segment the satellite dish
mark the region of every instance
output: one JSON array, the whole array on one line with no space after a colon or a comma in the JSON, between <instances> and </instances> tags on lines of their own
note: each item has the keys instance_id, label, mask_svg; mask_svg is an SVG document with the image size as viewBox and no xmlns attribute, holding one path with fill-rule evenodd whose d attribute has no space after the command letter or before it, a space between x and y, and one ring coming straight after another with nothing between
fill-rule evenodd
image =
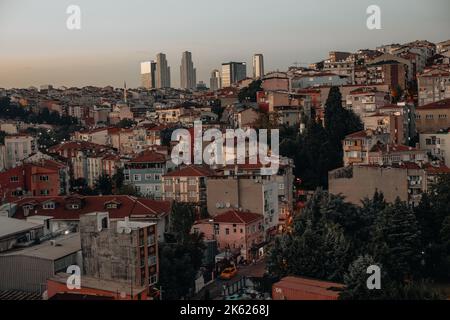
<instances>
[{"instance_id":1,"label":"satellite dish","mask_svg":"<svg viewBox=\"0 0 450 320\"><path fill-rule=\"evenodd\" d=\"M216 208L220 208L221 206L221 205L218 201L216 204Z\"/></svg>"}]
</instances>

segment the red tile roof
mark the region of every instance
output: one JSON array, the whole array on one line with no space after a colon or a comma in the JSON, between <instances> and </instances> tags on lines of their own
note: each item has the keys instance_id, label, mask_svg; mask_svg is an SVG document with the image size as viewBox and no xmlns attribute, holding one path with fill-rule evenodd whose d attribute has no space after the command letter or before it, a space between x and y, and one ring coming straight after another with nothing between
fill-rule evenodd
<instances>
[{"instance_id":1,"label":"red tile roof","mask_svg":"<svg viewBox=\"0 0 450 320\"><path fill-rule=\"evenodd\" d=\"M192 165L173 171L163 176L165 177L205 177L215 175L214 171L204 166L199 166Z\"/></svg>"},{"instance_id":2,"label":"red tile roof","mask_svg":"<svg viewBox=\"0 0 450 320\"><path fill-rule=\"evenodd\" d=\"M14 218L25 219L23 209L23 205L30 204L36 205L29 213L30 216L37 215L51 216L55 219L62 220L78 220L81 214L96 212L109 212L111 218L116 219L122 219L126 217L147 217L154 218L170 214L171 206L171 201L161 201L135 197L124 195L96 196L85 196L73 195L69 196L49 196L27 197L12 202L18 205ZM66 203L81 202L82 204L80 209L66 209ZM55 202L55 209L43 209L42 204L51 200ZM105 204L111 202L120 203L117 209L107 209Z\"/></svg>"},{"instance_id":3,"label":"red tile roof","mask_svg":"<svg viewBox=\"0 0 450 320\"><path fill-rule=\"evenodd\" d=\"M147 151L144 151L140 154L132 159L129 163L157 163L164 162L168 159L167 158L166 156L160 153L153 151L149 150L145 150Z\"/></svg>"},{"instance_id":4,"label":"red tile roof","mask_svg":"<svg viewBox=\"0 0 450 320\"><path fill-rule=\"evenodd\" d=\"M248 224L263 219L263 216L259 214L243 211L234 210L230 210L230 211L225 212L218 215L213 218L214 222L219 223L233 223L237 224L241 223Z\"/></svg>"}]
</instances>

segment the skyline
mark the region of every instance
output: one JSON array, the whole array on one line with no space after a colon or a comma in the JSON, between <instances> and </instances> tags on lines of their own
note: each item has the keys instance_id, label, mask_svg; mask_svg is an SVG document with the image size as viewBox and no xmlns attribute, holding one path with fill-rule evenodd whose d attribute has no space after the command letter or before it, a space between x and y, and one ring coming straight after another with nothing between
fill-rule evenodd
<instances>
[{"instance_id":1,"label":"skyline","mask_svg":"<svg viewBox=\"0 0 450 320\"><path fill-rule=\"evenodd\" d=\"M434 6L428 6L422 1L410 1L402 0L391 3L386 0L376 1L382 11L382 30L368 30L365 26L367 16L366 9L373 1L359 1L347 0L337 3L327 0L319 2L282 0L275 9L268 0L260 1L249 0L244 3L231 2L232 6L216 1L199 0L193 3L184 1L170 0L164 3L155 3L136 0L131 3L110 3L102 0L91 3L85 0L73 1L44 0L38 3L28 0L17 1L1 0L0 5L0 41L7 44L0 55L0 88L23 87L51 84L57 86L112 85L120 88L125 80L132 87L138 87L140 82L139 68L142 61L154 60L159 52L166 53L174 87L180 87L179 70L182 52L191 51L199 80L209 84L209 77L213 69L221 69L221 64L230 61L242 61L247 63L247 75L251 75L252 57L256 52L264 54L266 72L286 69L295 62L312 63L326 58L329 51L355 51L359 49L372 48L384 44L425 39L435 42L450 39L450 23L446 15L450 8L450 2L443 0L436 0ZM73 3L81 7L82 30L71 31L66 28L66 8ZM407 18L398 23L397 19L399 11ZM232 24L227 14L231 6L233 15ZM289 26L280 22L290 21Z\"/></svg>"}]
</instances>

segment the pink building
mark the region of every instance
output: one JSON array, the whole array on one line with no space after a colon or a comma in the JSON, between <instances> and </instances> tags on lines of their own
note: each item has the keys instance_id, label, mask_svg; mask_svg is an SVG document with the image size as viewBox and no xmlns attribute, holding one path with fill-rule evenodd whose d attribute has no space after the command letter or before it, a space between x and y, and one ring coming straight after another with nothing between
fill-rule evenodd
<instances>
[{"instance_id":1,"label":"pink building","mask_svg":"<svg viewBox=\"0 0 450 320\"><path fill-rule=\"evenodd\" d=\"M203 233L206 240L217 240L217 244L220 251L230 250L234 254L240 254L244 259L249 260L257 258L261 255L264 242L263 216L259 214L243 211L231 210L218 215L211 219L207 219L196 222L193 227L194 232Z\"/></svg>"}]
</instances>

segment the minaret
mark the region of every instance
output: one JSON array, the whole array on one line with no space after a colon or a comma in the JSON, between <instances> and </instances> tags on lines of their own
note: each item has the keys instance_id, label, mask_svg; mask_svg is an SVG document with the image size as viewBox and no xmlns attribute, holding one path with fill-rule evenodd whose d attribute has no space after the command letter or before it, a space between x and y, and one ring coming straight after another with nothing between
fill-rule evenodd
<instances>
[{"instance_id":1,"label":"minaret","mask_svg":"<svg viewBox=\"0 0 450 320\"><path fill-rule=\"evenodd\" d=\"M124 102L127 103L127 90L126 81L124 81Z\"/></svg>"}]
</instances>

